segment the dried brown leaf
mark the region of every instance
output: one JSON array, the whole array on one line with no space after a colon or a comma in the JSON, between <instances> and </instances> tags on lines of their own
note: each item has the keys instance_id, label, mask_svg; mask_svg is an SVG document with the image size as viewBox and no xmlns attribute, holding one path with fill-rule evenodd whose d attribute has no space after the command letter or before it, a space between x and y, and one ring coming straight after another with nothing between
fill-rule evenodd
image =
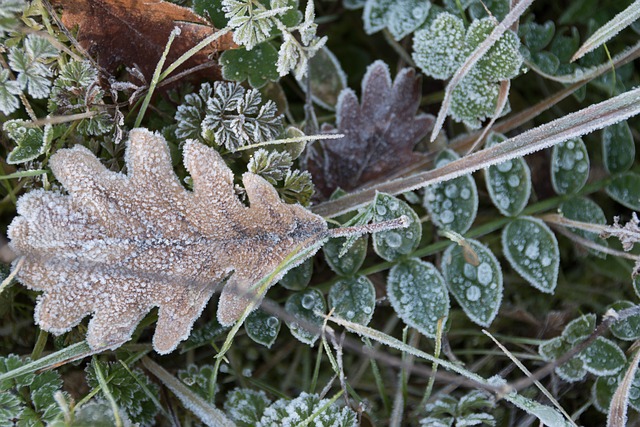
<instances>
[{"instance_id":1,"label":"dried brown leaf","mask_svg":"<svg viewBox=\"0 0 640 427\"><path fill-rule=\"evenodd\" d=\"M434 120L432 115L418 113L421 97L421 79L415 76L415 70L408 68L401 70L392 83L388 67L383 61L376 61L368 69L362 83L362 100L360 105L354 91L350 89L343 90L339 97L337 108L337 129L325 124L322 128L323 133L340 133L344 135L344 139L320 141L321 151L312 153L308 162L308 169L312 174L314 183L324 199L328 198L337 187L347 191L361 187L366 184L397 172L422 159L423 155L413 151L415 145L431 130Z\"/></svg>"},{"instance_id":2,"label":"dried brown leaf","mask_svg":"<svg viewBox=\"0 0 640 427\"><path fill-rule=\"evenodd\" d=\"M185 190L172 170L169 148L161 136L143 129L131 130L126 156L128 175L108 171L89 150L81 146L60 150L51 157L51 170L69 193L36 190L22 196L18 203L18 214L9 227L12 248L25 258L17 278L29 288L45 292L39 297L35 313L36 322L45 330L58 334L68 331L85 317L92 314L87 339L92 348L116 347L130 338L139 321L154 307L160 307L153 345L159 353L170 353L189 334L193 324L220 283L229 276L220 297L217 317L222 324L232 324L258 296L250 293L251 286L276 268L291 252L311 246L326 235L326 221L299 206L282 203L275 189L257 174L244 173L243 181L251 206L245 207L234 194L233 174L216 151L194 141L187 141L184 147L184 162L194 181L194 192Z\"/></svg>"},{"instance_id":3,"label":"dried brown leaf","mask_svg":"<svg viewBox=\"0 0 640 427\"><path fill-rule=\"evenodd\" d=\"M151 81L156 65L161 57L171 32L176 26L182 31L172 44L166 63L171 64L180 56L199 42L216 31L207 21L193 13L190 9L160 0L53 0L52 4L63 7L62 22L69 30L78 27L77 39L80 44L104 69L113 74L120 65L131 67L138 66L147 81ZM207 62L212 54L236 47L230 32L196 54L178 69L178 72ZM220 68L216 67L204 70L205 75L210 79L221 80Z\"/></svg>"}]
</instances>

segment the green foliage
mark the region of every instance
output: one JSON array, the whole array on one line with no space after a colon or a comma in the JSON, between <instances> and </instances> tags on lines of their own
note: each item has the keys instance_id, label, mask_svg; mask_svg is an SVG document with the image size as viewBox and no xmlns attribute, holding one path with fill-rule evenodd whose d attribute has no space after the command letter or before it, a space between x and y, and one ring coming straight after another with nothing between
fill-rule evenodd
<instances>
[{"instance_id":1,"label":"green foliage","mask_svg":"<svg viewBox=\"0 0 640 427\"><path fill-rule=\"evenodd\" d=\"M263 391L257 391L249 389L241 389L237 388L227 394L224 406L225 411L229 416L238 426L245 427L250 427L258 424L266 408L270 406L271 402Z\"/></svg>"},{"instance_id":2,"label":"green foliage","mask_svg":"<svg viewBox=\"0 0 640 427\"><path fill-rule=\"evenodd\" d=\"M386 260L391 261L396 260L412 252L419 244L422 234L422 226L419 218L413 209L411 209L407 203L394 197L382 193L378 193L372 205L373 216L374 222L379 222L398 218L404 214L409 220L409 225L403 229L385 231L374 233L372 237L374 249L379 256Z\"/></svg>"},{"instance_id":3,"label":"green foliage","mask_svg":"<svg viewBox=\"0 0 640 427\"><path fill-rule=\"evenodd\" d=\"M94 360L101 370L109 388L109 392L115 400L119 408L123 410L133 422L138 423L142 426L153 425L158 409L154 401L159 399L159 387L147 377L141 369L127 369L120 363L109 363L105 364ZM100 386L96 377L95 366L92 364L87 366L86 373L86 378L90 387L99 388Z\"/></svg>"},{"instance_id":4,"label":"green foliage","mask_svg":"<svg viewBox=\"0 0 640 427\"><path fill-rule=\"evenodd\" d=\"M297 398L291 400L287 399L280 399L269 406L264 412L259 425L267 426L278 425L289 425L303 421L309 420L313 418L313 426L326 427L332 426L341 427L357 427L357 416L352 410L346 407L341 408L334 403L327 406L330 402L328 399L322 399L317 395L302 392Z\"/></svg>"},{"instance_id":5,"label":"green foliage","mask_svg":"<svg viewBox=\"0 0 640 427\"><path fill-rule=\"evenodd\" d=\"M562 194L577 193L584 185L588 179L590 164L586 146L581 138L566 140L555 146L552 151L552 158L551 175L553 187L558 194Z\"/></svg>"},{"instance_id":6,"label":"green foliage","mask_svg":"<svg viewBox=\"0 0 640 427\"><path fill-rule=\"evenodd\" d=\"M501 267L492 251L480 242L473 240L467 240L466 243L473 254L464 253L463 247L458 245L450 245L443 254L442 264L443 274L451 292L457 301L471 320L481 326L488 327L493 321L502 302L503 286L503 277Z\"/></svg>"},{"instance_id":7,"label":"green foliage","mask_svg":"<svg viewBox=\"0 0 640 427\"><path fill-rule=\"evenodd\" d=\"M424 204L428 211L434 224L440 228L450 230L462 234L469 230L476 217L478 206L478 193L474 179L469 175L465 175L446 182L429 186L425 190ZM451 150L445 150L438 154L435 163L437 169L460 157Z\"/></svg>"},{"instance_id":8,"label":"green foliage","mask_svg":"<svg viewBox=\"0 0 640 427\"><path fill-rule=\"evenodd\" d=\"M423 334L429 337L436 337L438 321L446 322L449 311L449 299L445 281L433 264L422 261L416 258L411 258L394 265L389 274L387 285L387 294L392 306L398 315L406 324L415 328Z\"/></svg>"},{"instance_id":9,"label":"green foliage","mask_svg":"<svg viewBox=\"0 0 640 427\"><path fill-rule=\"evenodd\" d=\"M16 95L20 95L22 92L20 84L16 81L10 79L10 72L6 69L2 69L0 72L0 111L7 116L19 108L20 103Z\"/></svg>"},{"instance_id":10,"label":"green foliage","mask_svg":"<svg viewBox=\"0 0 640 427\"><path fill-rule=\"evenodd\" d=\"M523 158L516 158L485 169L485 180L489 194L493 203L503 216L518 216L527 205L531 192L531 175L529 167ZM489 148L506 140L505 136L493 133L487 139L486 147Z\"/></svg>"},{"instance_id":11,"label":"green foliage","mask_svg":"<svg viewBox=\"0 0 640 427\"><path fill-rule=\"evenodd\" d=\"M310 289L293 294L287 299L284 308L295 320L288 321L287 325L293 336L297 338L300 342L313 346L320 334L319 331L323 323L323 319L320 314L327 312L325 300L321 292L315 289Z\"/></svg>"},{"instance_id":12,"label":"green foliage","mask_svg":"<svg viewBox=\"0 0 640 427\"><path fill-rule=\"evenodd\" d=\"M26 90L32 97L42 99L48 97L51 86L51 80L52 72L47 64L49 63L51 59L57 56L58 52L45 38L34 35L30 35L25 38L23 48L15 47L11 48L8 55L9 63L12 70L17 73L16 81L21 88Z\"/></svg>"},{"instance_id":13,"label":"green foliage","mask_svg":"<svg viewBox=\"0 0 640 427\"><path fill-rule=\"evenodd\" d=\"M365 31L369 34L382 30L386 27L396 40L400 40L414 31L427 19L431 5L431 1L409 0L402 0L398 1L390 0L367 0L364 6L363 18Z\"/></svg>"},{"instance_id":14,"label":"green foliage","mask_svg":"<svg viewBox=\"0 0 640 427\"><path fill-rule=\"evenodd\" d=\"M35 374L31 373L17 377L12 380L0 381L0 426L11 426L16 425L34 427L43 427L56 418L60 414L60 409L54 399L54 394L62 389L62 380L57 371L47 371L42 373ZM25 365L30 362L29 358L22 359L14 354L4 357L0 357L0 374L8 373Z\"/></svg>"},{"instance_id":15,"label":"green foliage","mask_svg":"<svg viewBox=\"0 0 640 427\"><path fill-rule=\"evenodd\" d=\"M217 388L213 382L215 369L213 366L205 364L201 365L189 364L186 369L182 369L177 372L177 377L195 393L206 401L213 402L214 394Z\"/></svg>"},{"instance_id":16,"label":"green foliage","mask_svg":"<svg viewBox=\"0 0 640 427\"><path fill-rule=\"evenodd\" d=\"M364 276L351 277L343 278L334 283L328 293L328 307L333 310L333 314L351 322L367 325L371 320L373 316L375 307L375 289L371 281Z\"/></svg>"},{"instance_id":17,"label":"green foliage","mask_svg":"<svg viewBox=\"0 0 640 427\"><path fill-rule=\"evenodd\" d=\"M51 127L49 124L44 130L34 127L26 127L24 120L17 119L8 121L3 124L3 130L7 135L16 145L16 146L7 157L7 162L11 164L23 163L37 158L43 154L46 150L51 141Z\"/></svg>"},{"instance_id":18,"label":"green foliage","mask_svg":"<svg viewBox=\"0 0 640 427\"><path fill-rule=\"evenodd\" d=\"M540 220L532 217L521 217L511 222L503 229L502 238L503 251L506 258L514 269L535 288L547 293L553 293L556 287L560 262L560 254L557 240L551 229Z\"/></svg>"},{"instance_id":19,"label":"green foliage","mask_svg":"<svg viewBox=\"0 0 640 427\"><path fill-rule=\"evenodd\" d=\"M425 410L429 416L420 420L420 426L426 426L442 427L449 426L463 426L482 425L495 426L496 422L495 418L489 411L495 407L495 402L492 397L481 391L472 391L458 399L449 395L445 395L439 396L435 402L427 404Z\"/></svg>"},{"instance_id":20,"label":"green foliage","mask_svg":"<svg viewBox=\"0 0 640 427\"><path fill-rule=\"evenodd\" d=\"M246 332L252 340L269 348L272 346L279 334L281 323L280 319L261 310L256 310L249 315L244 324Z\"/></svg>"},{"instance_id":21,"label":"green foliage","mask_svg":"<svg viewBox=\"0 0 640 427\"><path fill-rule=\"evenodd\" d=\"M268 42L263 42L256 46L250 50L240 48L226 51L222 54L219 61L222 68L222 74L224 79L241 82L247 80L253 88L259 88L264 86L269 81L276 81L280 78L275 65L278 57L278 53L274 46Z\"/></svg>"},{"instance_id":22,"label":"green foliage","mask_svg":"<svg viewBox=\"0 0 640 427\"><path fill-rule=\"evenodd\" d=\"M449 113L453 119L474 128L478 128L484 119L495 115L499 90L498 82L511 79L518 75L524 58L519 54L520 42L514 33L507 31L476 64L454 90ZM439 79L447 79L461 66L464 60L485 40L495 27L494 21L490 18L474 20L466 30L462 19L454 15L445 12L438 15L427 28L416 31L413 46L413 58L416 63L426 74Z\"/></svg>"}]
</instances>

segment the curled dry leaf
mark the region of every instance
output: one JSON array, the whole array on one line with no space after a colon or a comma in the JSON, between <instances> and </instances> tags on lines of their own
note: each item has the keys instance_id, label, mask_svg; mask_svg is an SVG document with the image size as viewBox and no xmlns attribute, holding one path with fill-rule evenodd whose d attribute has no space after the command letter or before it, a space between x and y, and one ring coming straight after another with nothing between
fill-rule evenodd
<instances>
[{"instance_id":1,"label":"curled dry leaf","mask_svg":"<svg viewBox=\"0 0 640 427\"><path fill-rule=\"evenodd\" d=\"M177 26L181 31L173 43L167 58L167 64L171 63L202 40L216 31L207 21L193 13L190 9L160 0L52 0L53 5L62 7L62 23L71 30L78 28L76 37L81 46L92 56L96 58L99 65L112 74L122 65L130 67L138 66L145 78L149 82L166 46L171 31ZM180 71L207 62L212 54L236 47L230 32L196 54L177 70ZM216 64L212 72L211 68L204 70L205 75L216 80L221 80L221 71Z\"/></svg>"},{"instance_id":2,"label":"curled dry leaf","mask_svg":"<svg viewBox=\"0 0 640 427\"><path fill-rule=\"evenodd\" d=\"M244 173L243 181L251 207L244 206L234 194L233 174L216 151L192 140L184 144L184 162L193 179L194 192L185 190L172 169L168 145L161 136L143 129L131 130L126 156L128 175L108 171L90 151L81 146L60 150L51 158L51 170L70 194L39 190L24 195L18 202L18 214L8 229L12 248L25 258L17 278L29 288L44 291L37 304L34 318L43 329L58 334L68 331L91 313L87 340L92 348L116 347L130 338L137 324L154 307L160 307L153 345L159 353L170 353L189 334L193 324L220 283L227 278L219 300L218 319L223 324L232 324L259 295L251 295L251 286L272 271L292 252L311 247L326 236L327 222L300 206L281 203L275 188L256 174Z\"/></svg>"},{"instance_id":3,"label":"curled dry leaf","mask_svg":"<svg viewBox=\"0 0 640 427\"><path fill-rule=\"evenodd\" d=\"M337 107L337 129L325 123L322 128L323 133L344 133L344 139L320 141L321 151L312 152L308 162L308 168L322 199L327 199L337 187L347 191L361 187L372 181L380 179L397 172L422 159L424 155L413 151L416 144L431 130L434 120L433 116L418 112L421 96L421 79L415 76L415 70L408 68L401 70L392 83L388 67L383 61L377 61L370 65L362 82L362 100L360 105L354 90L344 89L339 96Z\"/></svg>"}]
</instances>

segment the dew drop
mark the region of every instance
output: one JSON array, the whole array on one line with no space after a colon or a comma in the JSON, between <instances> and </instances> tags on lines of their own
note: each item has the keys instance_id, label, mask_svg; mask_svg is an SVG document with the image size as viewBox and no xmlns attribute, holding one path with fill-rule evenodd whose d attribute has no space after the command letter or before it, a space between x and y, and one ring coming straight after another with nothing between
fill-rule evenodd
<instances>
[{"instance_id":1,"label":"dew drop","mask_svg":"<svg viewBox=\"0 0 640 427\"><path fill-rule=\"evenodd\" d=\"M388 246L392 248L398 248L402 243L402 237L397 232L391 231L389 232L388 232L385 239Z\"/></svg>"},{"instance_id":2,"label":"dew drop","mask_svg":"<svg viewBox=\"0 0 640 427\"><path fill-rule=\"evenodd\" d=\"M387 212L387 210L385 206L381 205L376 205L376 211L378 215L382 216L386 214Z\"/></svg>"},{"instance_id":3,"label":"dew drop","mask_svg":"<svg viewBox=\"0 0 640 427\"><path fill-rule=\"evenodd\" d=\"M458 188L456 184L450 183L452 184L448 184L445 188L445 195L449 198L454 198L458 196Z\"/></svg>"},{"instance_id":4,"label":"dew drop","mask_svg":"<svg viewBox=\"0 0 640 427\"><path fill-rule=\"evenodd\" d=\"M493 272L491 266L487 262L483 262L478 266L477 271L477 276L478 282L484 285L488 285L493 278Z\"/></svg>"},{"instance_id":5,"label":"dew drop","mask_svg":"<svg viewBox=\"0 0 640 427\"><path fill-rule=\"evenodd\" d=\"M275 328L278 324L279 323L277 318L273 316L270 316L267 320L266 322L268 327L271 328Z\"/></svg>"},{"instance_id":6,"label":"dew drop","mask_svg":"<svg viewBox=\"0 0 640 427\"><path fill-rule=\"evenodd\" d=\"M466 291L466 296L467 300L474 302L479 300L481 296L481 291L479 287L475 286L470 286Z\"/></svg>"},{"instance_id":7,"label":"dew drop","mask_svg":"<svg viewBox=\"0 0 640 427\"><path fill-rule=\"evenodd\" d=\"M440 221L444 224L449 224L453 222L455 218L453 212L449 210L444 210L440 215Z\"/></svg>"},{"instance_id":8,"label":"dew drop","mask_svg":"<svg viewBox=\"0 0 640 427\"><path fill-rule=\"evenodd\" d=\"M312 309L314 307L315 303L315 299L313 295L312 294L308 294L303 296L301 303L304 308L308 310Z\"/></svg>"},{"instance_id":9,"label":"dew drop","mask_svg":"<svg viewBox=\"0 0 640 427\"><path fill-rule=\"evenodd\" d=\"M511 170L513 166L512 161L506 161L495 166L501 172L505 173Z\"/></svg>"}]
</instances>

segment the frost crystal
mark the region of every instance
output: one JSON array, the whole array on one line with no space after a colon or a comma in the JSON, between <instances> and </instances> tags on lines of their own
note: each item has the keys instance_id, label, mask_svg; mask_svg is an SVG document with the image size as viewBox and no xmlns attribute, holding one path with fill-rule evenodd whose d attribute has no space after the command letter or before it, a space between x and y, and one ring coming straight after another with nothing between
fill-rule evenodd
<instances>
[{"instance_id":1,"label":"frost crystal","mask_svg":"<svg viewBox=\"0 0 640 427\"><path fill-rule=\"evenodd\" d=\"M139 321L154 307L160 307L153 347L160 353L170 353L189 333L194 322L222 280L229 276L219 301L218 318L225 325L232 324L259 295L250 295L250 286L275 269L293 250L307 247L321 239L327 227L324 220L301 207L282 203L272 186L255 174L245 173L243 182L252 207L245 207L234 195L233 174L216 151L194 141L184 144L185 166L193 178L194 192L185 190L173 172L168 146L162 137L143 129L131 130L126 156L128 175L108 171L90 151L80 146L58 151L51 159L51 169L70 195L39 190L24 195L18 202L18 215L9 227L12 248L25 259L17 277L27 288L44 291L35 310L35 321L45 330L58 334L68 331L88 315L93 316L89 324L87 340L92 348L115 348L130 338Z\"/></svg>"}]
</instances>

